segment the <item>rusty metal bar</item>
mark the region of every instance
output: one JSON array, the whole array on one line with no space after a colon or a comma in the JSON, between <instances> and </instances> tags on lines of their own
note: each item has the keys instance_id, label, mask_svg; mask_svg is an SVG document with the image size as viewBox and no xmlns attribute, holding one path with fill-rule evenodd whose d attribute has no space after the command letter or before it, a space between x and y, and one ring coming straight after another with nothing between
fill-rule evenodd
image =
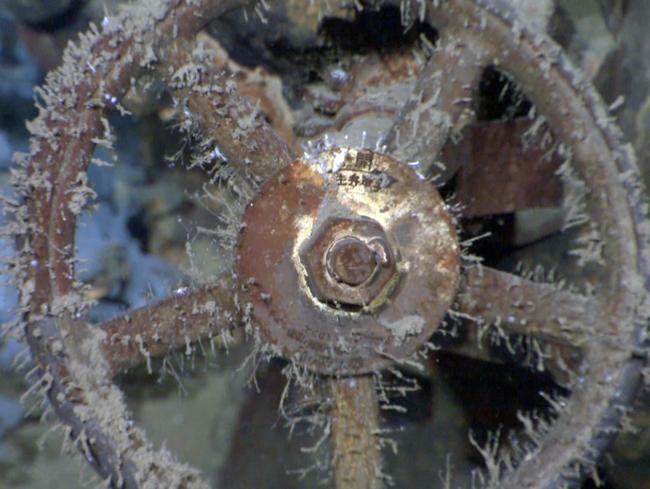
<instances>
[{"instance_id":1,"label":"rusty metal bar","mask_svg":"<svg viewBox=\"0 0 650 489\"><path fill-rule=\"evenodd\" d=\"M529 343L512 343L512 338L496 338L492 335L481 331L482 325L467 320L464 324L459 340L441 346L441 352L448 353L480 361L499 364L503 363L510 364L514 361L517 365L538 370L541 368L550 374L558 385L570 388L575 380L575 373L579 371L584 358L579 349L565 344L543 342L535 348ZM508 340L509 344L503 342Z\"/></svg>"},{"instance_id":2,"label":"rusty metal bar","mask_svg":"<svg viewBox=\"0 0 650 489\"><path fill-rule=\"evenodd\" d=\"M563 290L552 284L536 283L511 274L486 267L476 267L467 271L458 298L459 312L477 319L481 324L493 324L503 329L506 333L531 335L540 339L574 347L583 347L589 338L588 326L597 322L600 308L595 301L587 297Z\"/></svg>"},{"instance_id":3,"label":"rusty metal bar","mask_svg":"<svg viewBox=\"0 0 650 489\"><path fill-rule=\"evenodd\" d=\"M240 95L232 85L228 72L213 64L210 60L208 48L200 48L200 42L184 40L179 40L169 48L168 63L174 68L162 70L168 85L175 89L175 95L184 107L180 117L189 116L198 127L205 141L213 140L213 153L225 156L228 165L232 165L241 175L246 176L253 182L262 182L266 180L293 160L295 155L289 146L265 119L265 114L253 99ZM187 83L186 76L197 77L191 83ZM187 74L188 66L195 67L191 75ZM196 59L196 52L201 52L204 59Z\"/></svg>"},{"instance_id":4,"label":"rusty metal bar","mask_svg":"<svg viewBox=\"0 0 650 489\"><path fill-rule=\"evenodd\" d=\"M458 143L449 142L442 150L441 159L448 167L460 168L456 190L456 199L462 206L462 212L465 217L478 217L487 215L508 213L533 208L558 207L562 201L562 181L556 173L562 163L562 159L554 147L548 132L543 128L536 130L535 121L528 118L506 121L494 121L477 123L465 128Z\"/></svg>"},{"instance_id":5,"label":"rusty metal bar","mask_svg":"<svg viewBox=\"0 0 650 489\"><path fill-rule=\"evenodd\" d=\"M330 384L333 397L332 434L333 463L335 471L335 483L337 489L381 489L383 485L381 478L381 454L376 436L379 424L378 405L373 376L366 376L343 378L331 378Z\"/></svg>"},{"instance_id":6,"label":"rusty metal bar","mask_svg":"<svg viewBox=\"0 0 650 489\"><path fill-rule=\"evenodd\" d=\"M416 168L423 176L437 175L436 182L445 182L457 172L459 162L448 164L443 169L435 165L440 151L452 133L457 133L474 120L475 115L471 106L472 99L490 55L489 45L474 42L471 35L461 35L449 30L441 39L419 78L415 90L401 111L397 120L385 138L388 153L403 161L420 163Z\"/></svg>"},{"instance_id":7,"label":"rusty metal bar","mask_svg":"<svg viewBox=\"0 0 650 489\"><path fill-rule=\"evenodd\" d=\"M152 305L128 313L115 319L103 322L98 325L107 335L102 345L102 350L111 367L112 372L116 374L182 347L190 348L191 344L204 338L210 338L238 325L240 321L240 313L235 296L233 284L223 280L219 285L189 291L183 288L177 290L174 296Z\"/></svg>"}]
</instances>

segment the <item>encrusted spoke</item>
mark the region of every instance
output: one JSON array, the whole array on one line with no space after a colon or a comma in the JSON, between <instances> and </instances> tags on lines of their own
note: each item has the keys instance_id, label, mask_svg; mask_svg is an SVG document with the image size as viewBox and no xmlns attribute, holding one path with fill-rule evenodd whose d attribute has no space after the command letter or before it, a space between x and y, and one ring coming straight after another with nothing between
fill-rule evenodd
<instances>
[{"instance_id":1,"label":"encrusted spoke","mask_svg":"<svg viewBox=\"0 0 650 489\"><path fill-rule=\"evenodd\" d=\"M373 378L370 374L365 376L344 378L331 378L330 385L333 398L332 411L332 447L336 489L378 489L383 488L381 464L381 455L377 436L379 425L378 402Z\"/></svg>"},{"instance_id":2,"label":"encrusted spoke","mask_svg":"<svg viewBox=\"0 0 650 489\"><path fill-rule=\"evenodd\" d=\"M477 217L494 214L500 214L536 208L558 207L562 202L562 182L557 173L562 161L548 131L527 117L513 120L482 122L466 127L458 144L450 143L443 148L441 159L449 168L460 168L456 190L456 199L461 205L463 217Z\"/></svg>"},{"instance_id":3,"label":"encrusted spoke","mask_svg":"<svg viewBox=\"0 0 650 489\"><path fill-rule=\"evenodd\" d=\"M232 282L222 280L218 285L197 289L191 291L185 288L179 289L174 296L152 305L134 311L114 319L103 322L97 325L107 334L101 348L115 375L144 361L149 365L152 358L163 356L172 350L183 347L190 348L192 343L205 338L211 338L237 325L241 318Z\"/></svg>"},{"instance_id":4,"label":"encrusted spoke","mask_svg":"<svg viewBox=\"0 0 650 489\"><path fill-rule=\"evenodd\" d=\"M175 89L182 126L192 135L198 129L202 139L199 143L202 152L193 160L194 165L209 169L226 164L229 169L224 171L228 173L234 170L247 179L238 183L252 188L236 188L248 201L254 194L258 183L266 180L294 159L294 154L288 145L265 119L265 114L254 100L241 95L232 82L231 75L227 69L220 69L212 59L210 41L204 37L194 42L179 40L170 49L168 60L173 69L165 71L168 85Z\"/></svg>"},{"instance_id":5,"label":"encrusted spoke","mask_svg":"<svg viewBox=\"0 0 650 489\"><path fill-rule=\"evenodd\" d=\"M590 334L589 327L597 323L601 316L599 304L593 299L561 289L552 284L536 283L514 275L485 267L476 267L467 270L458 298L458 312L462 315L473 319L480 325L494 325L507 334L530 335L540 340L578 348L586 346Z\"/></svg>"},{"instance_id":6,"label":"encrusted spoke","mask_svg":"<svg viewBox=\"0 0 650 489\"><path fill-rule=\"evenodd\" d=\"M483 43L475 42L472 36L463 35L453 32L445 32L420 76L414 91L400 113L397 120L386 136L385 141L387 152L400 160L410 162L420 174L426 177L436 176L436 182L445 182L458 170L458 162L454 165L443 165L438 162L439 152L451 135L459 133L463 127L474 120L474 115L471 105L474 93L490 55L489 48Z\"/></svg>"},{"instance_id":7,"label":"encrusted spoke","mask_svg":"<svg viewBox=\"0 0 650 489\"><path fill-rule=\"evenodd\" d=\"M472 359L491 363L504 364L510 364L514 363L537 371L544 371L551 374L555 382L564 387L571 388L574 383L584 357L581 353L580 349L566 344L533 342L529 341L530 337L519 337L520 341L515 341L510 337L494 336L486 333L483 329L484 325L469 321L465 325L460 335L452 341L444 342L440 347L441 351Z\"/></svg>"}]
</instances>

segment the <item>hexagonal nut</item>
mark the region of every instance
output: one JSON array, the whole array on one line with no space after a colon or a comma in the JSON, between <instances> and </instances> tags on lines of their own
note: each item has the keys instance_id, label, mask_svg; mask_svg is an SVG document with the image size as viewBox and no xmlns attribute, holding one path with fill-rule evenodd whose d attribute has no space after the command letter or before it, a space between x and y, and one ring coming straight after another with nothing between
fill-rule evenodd
<instances>
[{"instance_id":1,"label":"hexagonal nut","mask_svg":"<svg viewBox=\"0 0 650 489\"><path fill-rule=\"evenodd\" d=\"M345 218L341 217L331 217L324 220L306 241L301 246L299 252L300 259L305 271L307 284L314 297L321 302L334 306L350 306L358 308L366 307L387 297L398 281L399 276L397 266L398 255L393 251L390 241L381 225L374 220L366 217ZM328 251L332 245L347 237L353 237L362 241L379 256L381 263L377 264L372 274L364 283L354 286L339 281L328 272L326 263Z\"/></svg>"}]
</instances>

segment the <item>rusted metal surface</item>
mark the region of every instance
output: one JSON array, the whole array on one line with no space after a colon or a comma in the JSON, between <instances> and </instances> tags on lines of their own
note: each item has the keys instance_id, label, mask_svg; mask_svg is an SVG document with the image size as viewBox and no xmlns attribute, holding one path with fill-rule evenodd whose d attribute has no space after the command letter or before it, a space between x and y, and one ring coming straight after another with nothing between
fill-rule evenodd
<instances>
[{"instance_id":1,"label":"rusted metal surface","mask_svg":"<svg viewBox=\"0 0 650 489\"><path fill-rule=\"evenodd\" d=\"M564 344L549 342L542 340L535 344L531 343L526 335L504 337L502 333L485 330L486 325L466 320L462 325L459 337L440 348L443 353L493 364L504 364L527 368L533 372L543 372L548 373L556 384L568 389L573 388L583 365L584 357L580 349Z\"/></svg>"},{"instance_id":2,"label":"rusted metal surface","mask_svg":"<svg viewBox=\"0 0 650 489\"><path fill-rule=\"evenodd\" d=\"M379 427L378 402L372 375L348 378L331 378L330 385L333 398L332 427L332 446L335 484L337 488L356 489L383 489L381 453L377 437Z\"/></svg>"},{"instance_id":3,"label":"rusted metal surface","mask_svg":"<svg viewBox=\"0 0 650 489\"><path fill-rule=\"evenodd\" d=\"M511 274L486 267L478 267L468 270L463 276L463 281L458 297L459 311L477 319L482 323L496 325L508 333L527 334L544 340L576 347L585 346L590 338L590 325L595 323L603 313L598 303L594 300L559 288L553 284L536 283Z\"/></svg>"},{"instance_id":4,"label":"rusted metal surface","mask_svg":"<svg viewBox=\"0 0 650 489\"><path fill-rule=\"evenodd\" d=\"M629 402L638 384L641 361L630 357L629 352L640 346L637 329L629 319L639 315L638 305L647 292L648 267L644 255L646 247L644 233L638 226L647 219L645 199L633 190L639 185L634 157L621 143L614 128L609 125L602 103L592 87L581 78L555 44L540 34L519 23L511 4L502 0L482 2L478 9L474 3L458 1L433 9L432 15L442 23L462 19L467 29L481 34L485 40L498 47L502 55L493 61L497 69L508 72L520 85L558 137L572 152L573 167L590 190L586 197L586 212L597 225L606 244L604 248L604 278L598 289L598 299L602 301L604 313L593 326L593 333L585 357L590 367L580 388L574 390L559 418L547 433L534 457L525 460L501 483L504 489L529 486L556 487L571 483L582 472L569 469L576 460L584 460L585 452L581 447L588 446L596 451L604 449L611 437L624 404ZM604 337L614 333L622 342L615 348ZM602 379L613 376L616 380L603 384ZM634 177L620 179L629 171ZM576 444L577 439L584 440L584 445ZM590 464L585 463L585 471L590 470Z\"/></svg>"},{"instance_id":5,"label":"rusted metal surface","mask_svg":"<svg viewBox=\"0 0 650 489\"><path fill-rule=\"evenodd\" d=\"M459 247L452 221L435 189L420 179L405 165L389 157L377 153L339 148L317 155L310 161L298 160L267 183L247 210L238 248L237 269L242 283L250 285L242 297L253 304L253 319L265 339L275 345L286 356L320 373L347 374L369 372L406 358L423 345L442 319L455 293L459 271ZM366 307L356 311L325 304L311 293L308 276L315 271L322 273L320 280L327 280L325 263L306 269L299 258L302 247L321 232L321 226L336 218L341 223L362 219L373 219L380 225L393 252L397 272L388 281L399 280L388 301L381 295L390 293L391 287L383 284L381 294ZM331 241L328 237L315 255L322 258ZM343 235L361 233L359 228L353 231L343 230ZM361 236L371 242L373 236Z\"/></svg>"},{"instance_id":6,"label":"rusted metal surface","mask_svg":"<svg viewBox=\"0 0 650 489\"><path fill-rule=\"evenodd\" d=\"M313 295L322 302L333 306L340 305L350 305L362 307L370 307L372 302L379 297L388 286L394 289L397 284L397 266L395 257L384 231L379 223L367 217L346 218L340 217L330 217L325 220L300 247L299 255L306 273L306 281ZM380 298L387 299L387 293Z\"/></svg>"},{"instance_id":7,"label":"rusted metal surface","mask_svg":"<svg viewBox=\"0 0 650 489\"><path fill-rule=\"evenodd\" d=\"M370 53L355 60L349 70L343 72L337 67L332 68L325 76L325 82L308 85L303 89L302 98L311 105L314 113L323 117L314 118L312 113L303 114L297 118L294 128L298 135L304 137L313 137L332 130L341 131L349 124L367 120L382 118L394 118L399 112L405 99L412 90L422 65L423 55L416 56L413 50L399 50L395 52L383 53ZM338 76L331 76L332 72L336 72Z\"/></svg>"},{"instance_id":8,"label":"rusted metal surface","mask_svg":"<svg viewBox=\"0 0 650 489\"><path fill-rule=\"evenodd\" d=\"M346 236L331 244L325 257L325 262L327 271L330 277L339 282L353 287L358 286L367 281L373 274L376 268L377 264L373 251L367 246L365 242L355 236Z\"/></svg>"},{"instance_id":9,"label":"rusted metal surface","mask_svg":"<svg viewBox=\"0 0 650 489\"><path fill-rule=\"evenodd\" d=\"M158 303L133 311L114 319L100 323L98 327L108 334L101 348L113 372L117 374L142 363L161 356L181 347L190 348L192 343L204 339L211 339L224 331L237 327L241 320L241 312L238 307L234 283L223 280L219 285L193 290L184 287L177 290L173 296Z\"/></svg>"},{"instance_id":10,"label":"rusted metal surface","mask_svg":"<svg viewBox=\"0 0 650 489\"><path fill-rule=\"evenodd\" d=\"M571 387L577 375L584 367L584 353L594 332L592 328L603 314L600 306L595 299L559 288L554 284L532 282L521 277L487 267L476 267L465 271L455 306L458 312L466 319L460 341L453 341L441 346L445 351L476 359L495 362L503 361L499 352L505 345L510 357L516 353L529 359L529 366L538 369L541 365L561 385ZM515 352L519 339L525 342L526 352ZM532 344L528 339L535 340L537 344Z\"/></svg>"},{"instance_id":11,"label":"rusted metal surface","mask_svg":"<svg viewBox=\"0 0 650 489\"><path fill-rule=\"evenodd\" d=\"M248 177L248 182L239 180L239 185L248 187L236 189L245 198L251 198L258 183L264 181L294 159L293 150L266 121L265 116L253 100L239 93L229 82L232 73L221 70L218 63L213 65L200 58L195 58L193 53L202 52L201 44L192 40L180 39L166 48L164 55L167 62L162 72L164 81L174 89L174 95L180 100L179 105L184 108L180 117L198 128L203 139L202 145L207 145L208 154L217 152L225 157L227 162L239 175ZM185 71L191 65L198 67L193 75L197 77L192 83L187 83ZM222 164L219 158L209 158L201 166L208 171L211 166Z\"/></svg>"},{"instance_id":12,"label":"rusted metal surface","mask_svg":"<svg viewBox=\"0 0 650 489\"><path fill-rule=\"evenodd\" d=\"M543 139L549 137L546 128L534 128L535 121L525 118L515 120L483 122L470 125L461 134L461 140L457 143L449 141L442 150L441 159L446 165L460 169L456 189L456 198L461 205L463 217L472 217L508 213L527 209L560 206L562 201L562 181L556 173L563 162L553 141Z\"/></svg>"},{"instance_id":13,"label":"rusted metal surface","mask_svg":"<svg viewBox=\"0 0 650 489\"><path fill-rule=\"evenodd\" d=\"M225 76L235 81L239 95L259 104L260 111L269 121L269 125L274 129L276 138L290 148L296 154L301 153L301 148L297 141L292 127L294 116L282 93L283 88L281 77L262 66L251 68L237 63L217 40L203 31L197 37L198 43L205 45L214 55L211 61L210 68L221 77Z\"/></svg>"},{"instance_id":14,"label":"rusted metal surface","mask_svg":"<svg viewBox=\"0 0 650 489\"><path fill-rule=\"evenodd\" d=\"M465 125L473 121L474 115L471 103L484 69L494 54L494 47L488 43L477 40L473 33L465 31L464 27L457 26L442 31L436 48L424 69L420 74L413 92L384 141L387 147L387 151L403 161L412 162L419 162L418 171L428 177L436 176L436 182L445 182L455 174L458 169L458 161L442 166L435 164L439 158L439 153L450 136L461 131Z\"/></svg>"},{"instance_id":15,"label":"rusted metal surface","mask_svg":"<svg viewBox=\"0 0 650 489\"><path fill-rule=\"evenodd\" d=\"M130 26L130 30L109 29L103 34L90 34L84 41L84 48L72 47L64 58L61 70L49 76L38 118L31 126L33 134L32 149L26 166L16 181L18 193L27 198L23 226L29 230L29 245L25 247L27 267L20 274L21 290L26 307L24 315L25 330L34 359L44 378L51 379L51 386L44 390L57 414L70 430L70 436L103 480L111 480L116 488L137 489L148 478L174 478L180 485L197 484L198 476L172 460L166 461L126 419L127 413L118 401L110 407L94 401L104 396L116 400L108 371L98 357L79 352L94 341L91 326L69 319L75 308L74 237L78 201L85 190L83 177L91 161L92 153L98 141L106 141L107 128L102 122L103 115L113 109L134 78L144 70L146 57L156 56L175 35L192 37L208 18L236 5L235 1L205 3L203 12L197 12L197 7L173 0L166 11L157 12L155 19L142 17L122 17L120 21ZM156 462L155 474L141 472L135 450ZM57 303L71 302L51 318ZM76 366L87 364L87 371L70 368L73 361Z\"/></svg>"}]
</instances>

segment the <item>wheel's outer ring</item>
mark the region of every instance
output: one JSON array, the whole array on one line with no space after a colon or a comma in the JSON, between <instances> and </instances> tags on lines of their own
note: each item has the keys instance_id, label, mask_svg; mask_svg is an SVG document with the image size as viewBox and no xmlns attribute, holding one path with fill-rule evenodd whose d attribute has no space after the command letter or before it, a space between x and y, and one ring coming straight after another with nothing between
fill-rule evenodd
<instances>
[{"instance_id":1,"label":"wheel's outer ring","mask_svg":"<svg viewBox=\"0 0 650 489\"><path fill-rule=\"evenodd\" d=\"M74 309L73 251L75 224L74 199L79 199L78 184L88 168L95 141L104 134L100 116L112 107L104 98L120 97L141 68L155 61L150 55L162 53L174 34L190 39L207 21L238 5L237 1L158 1L154 16L132 9L113 21L120 26L82 40L83 49L68 49L63 70L49 77L44 109L32 126L32 152L15 184L27 201L27 210L19 209L17 215L24 220L16 235L28 235L27 245L21 249L18 279L29 347L44 375L46 391L55 409L84 454L102 477L111 479L113 485L131 489L162 481L176 480L175 487L208 487L191 469L171 461L167 453L155 452L142 433L130 424L123 409L109 415L97 405L117 393L111 382L99 374L84 379L74 362L87 361L98 351L92 331L71 320ZM584 386L577 388L534 456L528 458L515 471L502 476L500 487L525 488L557 487L580 474L608 443L638 384L646 345L642 344L647 315L643 297L647 294L647 207L633 154L628 146L621 145L619 131L609 124L604 105L589 82L579 75L559 48L543 34L533 32L517 18L512 7L503 0L474 3L462 0L445 2L426 13L433 25L454 28L498 46L501 54L496 66L512 73L558 134L566 136L565 144L573 149L576 169L588 186L602 190L588 195L589 215L597 216L606 244L604 252L608 279L603 295L607 321L600 325L588 353Z\"/></svg>"},{"instance_id":2,"label":"wheel's outer ring","mask_svg":"<svg viewBox=\"0 0 650 489\"><path fill-rule=\"evenodd\" d=\"M589 464L607 447L619 425L622 414L630 404L637 390L647 347L643 342L649 311L645 303L648 292L648 236L647 232L648 206L631 146L622 144L620 131L612 125L601 99L589 81L574 68L559 46L543 34L534 32L517 17L510 3L503 0L480 0L483 14L466 2L448 2L438 10L440 21L456 25L460 18L467 29L484 36L503 48L494 66L512 75L532 101L558 137L573 153L572 164L589 189L602 189L598 193L593 191L585 198L588 215L599 217L599 231L605 243L603 254L606 282L595 291L603 300L604 322L594 326L594 337L586 353L586 370L566 405L557 406L561 415L547 433L542 445L512 473L502 479L501 488L555 488L580 480L589 468ZM504 40L515 36L516 48L508 48Z\"/></svg>"}]
</instances>

